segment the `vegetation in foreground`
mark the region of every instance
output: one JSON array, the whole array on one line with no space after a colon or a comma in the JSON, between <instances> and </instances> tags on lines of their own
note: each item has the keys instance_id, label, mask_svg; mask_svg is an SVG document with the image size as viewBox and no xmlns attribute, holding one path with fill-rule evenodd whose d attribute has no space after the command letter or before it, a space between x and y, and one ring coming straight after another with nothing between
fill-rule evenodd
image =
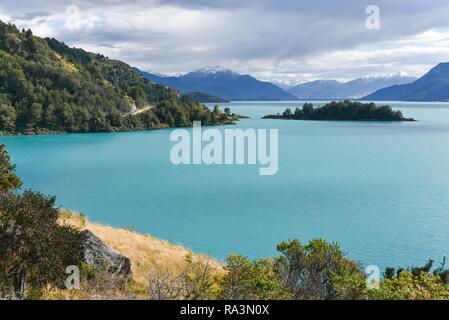
<instances>
[{"instance_id":1,"label":"vegetation in foreground","mask_svg":"<svg viewBox=\"0 0 449 320\"><path fill-rule=\"evenodd\" d=\"M352 102L348 100L337 102L334 101L316 109L312 103L305 103L301 109L297 108L293 111L291 109L287 109L281 114L263 116L264 119L308 120L337 121L414 121L413 119L405 118L404 117L401 111L393 111L391 106L377 106L373 103Z\"/></svg>"},{"instance_id":2,"label":"vegetation in foreground","mask_svg":"<svg viewBox=\"0 0 449 320\"><path fill-rule=\"evenodd\" d=\"M31 30L18 30L14 25L6 24L0 21L0 134L31 134L51 132L102 132L146 130L168 127L179 127L190 126L193 121L201 121L203 125L230 123L233 119L224 114L211 112L208 108L186 96L182 96L176 91L149 81L126 64L120 61L112 60L100 54L93 54L77 48L71 48L54 39L44 39L34 36Z\"/></svg>"},{"instance_id":3,"label":"vegetation in foreground","mask_svg":"<svg viewBox=\"0 0 449 320\"><path fill-rule=\"evenodd\" d=\"M317 299L321 300L354 299L449 299L449 270L445 270L445 263L435 269L432 261L421 267L398 269L387 268L378 290L367 287L366 277L360 264L348 258L337 244L318 239L303 244L298 239L281 243L277 246L278 256L264 259L251 260L244 256L230 255L223 266L207 257L196 255L181 247L176 247L146 235L140 235L128 230L119 230L89 223L82 215L75 215L55 208L55 199L29 190L19 192L21 181L15 174L4 146L0 144L0 298L7 299L186 299L190 300L213 299L261 299ZM134 278L125 284L114 281L108 272L108 267L92 268L84 263L82 255L83 246L79 236L81 228L89 228L118 252L130 257ZM67 276L64 269L69 265L81 266L80 288L73 290L64 289L64 281Z\"/></svg>"}]
</instances>

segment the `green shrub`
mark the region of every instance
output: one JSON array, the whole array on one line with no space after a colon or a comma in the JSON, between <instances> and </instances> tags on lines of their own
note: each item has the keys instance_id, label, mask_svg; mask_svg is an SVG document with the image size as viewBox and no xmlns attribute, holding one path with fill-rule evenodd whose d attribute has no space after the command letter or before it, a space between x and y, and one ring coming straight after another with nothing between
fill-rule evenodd
<instances>
[{"instance_id":1,"label":"green shrub","mask_svg":"<svg viewBox=\"0 0 449 320\"><path fill-rule=\"evenodd\" d=\"M227 273L223 278L220 284L219 298L227 300L281 300L290 299L291 296L284 285L278 278L274 269L274 261L271 259L262 259L250 261L247 257L232 255L227 258L225 269Z\"/></svg>"},{"instance_id":2,"label":"green shrub","mask_svg":"<svg viewBox=\"0 0 449 320\"><path fill-rule=\"evenodd\" d=\"M59 211L55 207L55 198L26 190L23 194L5 193L0 193L0 279L3 289L8 289L18 298L24 298L27 287L37 290L49 284L57 286L63 286L66 277L65 270L68 265L80 265L82 260L83 242L78 231L71 227L58 224Z\"/></svg>"},{"instance_id":3,"label":"green shrub","mask_svg":"<svg viewBox=\"0 0 449 320\"><path fill-rule=\"evenodd\" d=\"M282 255L277 259L277 269L278 275L288 289L294 299L345 299L347 294L356 295L352 291L359 287L354 285L351 290L347 287L343 288L340 281L339 287L335 287L334 279L340 280L343 277L347 278L357 277L363 275L359 265L345 256L342 252L338 244L330 244L323 240L319 239L310 241L307 245L302 245L299 240L294 240L279 244L277 248Z\"/></svg>"},{"instance_id":4,"label":"green shrub","mask_svg":"<svg viewBox=\"0 0 449 320\"><path fill-rule=\"evenodd\" d=\"M385 279L380 282L380 289L376 290L369 290L370 299L389 300L432 300L449 299L449 286L441 281L440 277L424 271L417 275L413 275L411 271L402 271L397 275L390 279Z\"/></svg>"}]
</instances>

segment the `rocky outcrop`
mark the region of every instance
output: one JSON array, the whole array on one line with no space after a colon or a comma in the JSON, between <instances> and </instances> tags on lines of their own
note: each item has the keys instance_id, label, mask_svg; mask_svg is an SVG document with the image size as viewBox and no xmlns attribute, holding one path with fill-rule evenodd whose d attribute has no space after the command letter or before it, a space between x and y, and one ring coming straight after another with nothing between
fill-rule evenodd
<instances>
[{"instance_id":1,"label":"rocky outcrop","mask_svg":"<svg viewBox=\"0 0 449 320\"><path fill-rule=\"evenodd\" d=\"M118 280L125 282L132 279L132 275L130 259L117 253L105 244L94 234L88 230L80 232L85 240L84 259L87 264L96 268L105 269L110 275Z\"/></svg>"}]
</instances>

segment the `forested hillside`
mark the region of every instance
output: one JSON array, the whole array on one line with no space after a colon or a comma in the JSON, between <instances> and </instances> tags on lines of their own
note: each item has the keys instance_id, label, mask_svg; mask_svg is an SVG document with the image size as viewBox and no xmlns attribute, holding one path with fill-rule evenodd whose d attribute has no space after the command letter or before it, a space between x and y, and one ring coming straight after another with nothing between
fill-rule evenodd
<instances>
[{"instance_id":1,"label":"forested hillside","mask_svg":"<svg viewBox=\"0 0 449 320\"><path fill-rule=\"evenodd\" d=\"M52 131L63 132L101 132L154 129L163 127L184 126L190 125L193 120L200 120L205 124L213 124L225 121L224 117L210 112L205 106L186 97L180 97L176 91L154 83L144 78L125 63L109 59L103 55L90 53L80 49L70 48L63 43L53 39L44 39L34 36L31 30L19 30L14 26L0 22L0 133L39 133ZM137 113L142 107L149 111Z\"/></svg>"}]
</instances>

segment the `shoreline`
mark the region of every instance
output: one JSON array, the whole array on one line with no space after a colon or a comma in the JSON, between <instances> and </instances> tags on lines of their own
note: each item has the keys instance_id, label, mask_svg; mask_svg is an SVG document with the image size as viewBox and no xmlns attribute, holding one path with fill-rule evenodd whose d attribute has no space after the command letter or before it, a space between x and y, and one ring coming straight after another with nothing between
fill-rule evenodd
<instances>
[{"instance_id":1,"label":"shoreline","mask_svg":"<svg viewBox=\"0 0 449 320\"><path fill-rule=\"evenodd\" d=\"M55 131L49 131L27 132L16 132L12 133L0 132L0 137L10 137L33 136L58 135L83 134L100 134L123 133L144 132L148 132L167 129L191 128L193 126L178 127L174 127L162 126L164 127L149 129L123 130L111 131L103 131L95 132L97 131L81 132L77 132ZM216 127L236 125L235 122L227 123L208 125L204 125L204 127ZM239 121L241 119L246 119L251 117L239 116L239 119L234 119L231 121Z\"/></svg>"},{"instance_id":2,"label":"shoreline","mask_svg":"<svg viewBox=\"0 0 449 320\"><path fill-rule=\"evenodd\" d=\"M391 120L369 119L348 120L328 119L301 119L287 118L280 116L279 117L275 116L268 115L261 118L259 119L268 120L283 120L304 121L313 121L334 122L379 122L383 123L394 122L418 122L418 120L411 118L406 118L399 120Z\"/></svg>"}]
</instances>

